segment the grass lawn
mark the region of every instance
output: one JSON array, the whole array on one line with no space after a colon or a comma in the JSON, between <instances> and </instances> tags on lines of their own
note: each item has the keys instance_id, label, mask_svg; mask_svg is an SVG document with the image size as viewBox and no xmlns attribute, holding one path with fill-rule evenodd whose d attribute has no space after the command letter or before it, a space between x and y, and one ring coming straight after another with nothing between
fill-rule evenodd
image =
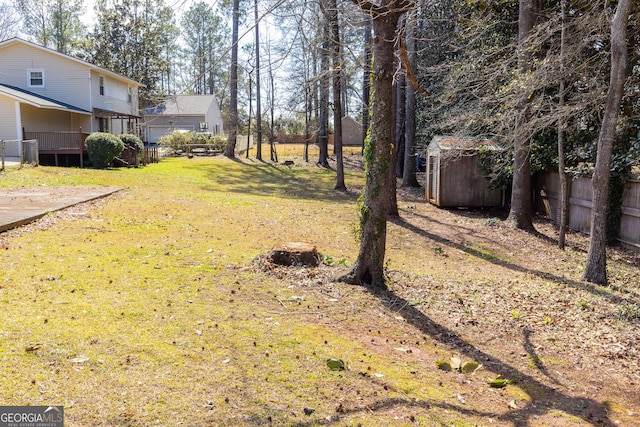
<instances>
[{"instance_id":1,"label":"grass lawn","mask_svg":"<svg viewBox=\"0 0 640 427\"><path fill-rule=\"evenodd\" d=\"M578 281L584 238L575 234L575 249L562 253L538 238L520 234L509 243L484 239L502 229L488 227L486 219L436 209L410 195L400 200L402 220L390 224L388 263L391 292L382 294L328 280L355 258L358 248L354 233L357 216L356 200L364 182L363 171L346 171L347 194L334 192L335 173L322 169L215 158L168 158L144 168L105 170L43 167L7 170L0 178L0 187L83 185L126 186L125 192L49 215L40 222L0 235L0 371L0 402L4 405L64 405L66 426L144 426L361 425L365 426L586 425L640 425L638 397L638 325L640 321L640 296L637 257L622 252L611 260L613 287L598 289ZM307 241L315 244L329 265L315 269L274 267L261 258L276 242ZM467 373L438 369L435 362L456 360L481 363L479 370ZM603 314L611 326L606 332L585 330ZM553 261L531 265L542 244ZM501 375L514 384L492 389L486 382ZM329 370L327 358L343 359L347 370ZM616 341L627 350L621 355L603 345ZM576 350L582 348L588 361L576 366ZM422 220L442 228L426 229ZM484 294L475 287L496 288ZM576 327L587 337L577 340ZM585 377L585 372L595 373L595 381ZM616 339L601 341L607 333ZM478 229L483 239L472 238Z\"/></svg>"}]
</instances>

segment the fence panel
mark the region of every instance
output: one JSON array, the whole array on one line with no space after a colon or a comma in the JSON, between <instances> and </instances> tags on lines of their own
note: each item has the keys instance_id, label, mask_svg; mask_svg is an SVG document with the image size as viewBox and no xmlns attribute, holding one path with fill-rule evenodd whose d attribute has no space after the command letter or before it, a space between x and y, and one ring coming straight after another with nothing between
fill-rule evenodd
<instances>
[{"instance_id":1,"label":"fence panel","mask_svg":"<svg viewBox=\"0 0 640 427\"><path fill-rule=\"evenodd\" d=\"M629 180L626 185L622 205L622 212L618 240L629 245L640 247L640 180ZM571 181L571 188L569 214L569 224L570 228L589 234L592 203L592 188L591 179L587 177L581 177ZM536 210L554 221L557 221L557 210L559 195L559 180L557 172L543 172L536 175L535 180L535 204Z\"/></svg>"},{"instance_id":2,"label":"fence panel","mask_svg":"<svg viewBox=\"0 0 640 427\"><path fill-rule=\"evenodd\" d=\"M625 243L635 245L640 245L640 181L636 180L628 180L626 186L623 201L619 240Z\"/></svg>"},{"instance_id":3,"label":"fence panel","mask_svg":"<svg viewBox=\"0 0 640 427\"><path fill-rule=\"evenodd\" d=\"M38 140L26 140L22 141L22 163L28 163L38 165L39 163L38 153L39 151L39 144Z\"/></svg>"},{"instance_id":4,"label":"fence panel","mask_svg":"<svg viewBox=\"0 0 640 427\"><path fill-rule=\"evenodd\" d=\"M569 226L574 229L585 233L589 233L590 229L591 212L592 204L592 188L591 179L586 177L580 177L571 181L571 191L569 201Z\"/></svg>"}]
</instances>

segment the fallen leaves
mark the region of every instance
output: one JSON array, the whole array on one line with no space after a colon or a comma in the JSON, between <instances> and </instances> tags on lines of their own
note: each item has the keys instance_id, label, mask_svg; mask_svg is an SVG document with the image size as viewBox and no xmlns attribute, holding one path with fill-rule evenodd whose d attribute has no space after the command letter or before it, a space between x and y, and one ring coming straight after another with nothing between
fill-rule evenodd
<instances>
[{"instance_id":1,"label":"fallen leaves","mask_svg":"<svg viewBox=\"0 0 640 427\"><path fill-rule=\"evenodd\" d=\"M449 362L443 361L436 361L436 366L440 369L446 371L456 371L470 374L475 372L483 366L477 362L473 361L469 361L463 364L461 359L456 356L452 356Z\"/></svg>"},{"instance_id":2,"label":"fallen leaves","mask_svg":"<svg viewBox=\"0 0 640 427\"><path fill-rule=\"evenodd\" d=\"M345 362L340 359L330 358L326 360L326 364L329 369L334 371L338 371L345 370L346 368Z\"/></svg>"},{"instance_id":3,"label":"fallen leaves","mask_svg":"<svg viewBox=\"0 0 640 427\"><path fill-rule=\"evenodd\" d=\"M31 344L26 347L25 348L25 352L30 353L36 352L42 348L42 345L40 344Z\"/></svg>"},{"instance_id":4,"label":"fallen leaves","mask_svg":"<svg viewBox=\"0 0 640 427\"><path fill-rule=\"evenodd\" d=\"M491 388L503 388L507 386L508 385L515 384L515 381L502 378L497 378L487 382Z\"/></svg>"}]
</instances>

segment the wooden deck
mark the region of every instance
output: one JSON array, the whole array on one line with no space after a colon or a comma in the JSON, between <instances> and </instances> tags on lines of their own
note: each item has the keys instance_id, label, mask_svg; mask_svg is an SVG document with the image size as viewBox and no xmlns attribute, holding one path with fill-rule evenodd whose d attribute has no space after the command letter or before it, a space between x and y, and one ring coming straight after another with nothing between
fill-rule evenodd
<instances>
[{"instance_id":1,"label":"wooden deck","mask_svg":"<svg viewBox=\"0 0 640 427\"><path fill-rule=\"evenodd\" d=\"M37 141L37 152L36 157L42 154L49 155L53 155L55 160L55 166L59 166L59 155L75 155L79 157L80 168L84 166L84 156L87 152L86 143L86 139L90 134L76 131L60 132L34 132L22 131L25 139ZM122 158L128 166L138 166L141 161L142 165L159 162L159 154L157 145L146 145L140 162L137 156L135 151L131 152L124 150Z\"/></svg>"},{"instance_id":2,"label":"wooden deck","mask_svg":"<svg viewBox=\"0 0 640 427\"><path fill-rule=\"evenodd\" d=\"M80 167L83 167L83 158L86 151L85 141L89 134L80 132L71 131L67 132L24 132L24 139L34 139L38 141L38 154L54 154L55 166L59 166L58 155L78 155L80 160Z\"/></svg>"}]
</instances>

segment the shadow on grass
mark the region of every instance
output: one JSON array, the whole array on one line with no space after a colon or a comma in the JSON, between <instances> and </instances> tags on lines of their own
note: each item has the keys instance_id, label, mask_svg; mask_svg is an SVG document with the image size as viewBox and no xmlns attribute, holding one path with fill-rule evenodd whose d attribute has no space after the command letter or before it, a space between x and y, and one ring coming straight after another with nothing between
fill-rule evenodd
<instances>
[{"instance_id":1,"label":"shadow on grass","mask_svg":"<svg viewBox=\"0 0 640 427\"><path fill-rule=\"evenodd\" d=\"M345 192L335 191L335 172L322 168L294 168L283 165L277 165L259 161L247 162L234 159L234 166L229 168L229 163L223 162L212 164L206 167L208 178L212 181L211 185L200 187L206 191L219 191L223 187L226 191L247 194L251 194L263 196L273 196L293 199L324 200L339 203L352 203L358 198L359 193L352 191ZM203 165L196 165L192 166L185 166L185 169L194 168L202 171Z\"/></svg>"},{"instance_id":2,"label":"shadow on grass","mask_svg":"<svg viewBox=\"0 0 640 427\"><path fill-rule=\"evenodd\" d=\"M640 295L630 290L615 289L630 296L628 297L623 297L610 292L605 288L591 283L572 280L552 273L523 267L495 256L447 239L417 227L401 217L390 218L391 223L406 229L424 238L429 239L442 245L457 249L488 262L517 272L530 274L543 279L548 280L577 289L584 290L591 293L608 299L615 304L627 304L640 305ZM422 216L432 222L439 222L431 217ZM450 224L439 223L451 228L458 227ZM467 231L473 233L472 229L464 227L460 227Z\"/></svg>"},{"instance_id":3,"label":"shadow on grass","mask_svg":"<svg viewBox=\"0 0 640 427\"><path fill-rule=\"evenodd\" d=\"M297 423L296 426L326 425L339 425L343 416L361 413L372 413L392 408L403 408L407 410L407 416L411 415L411 410L418 408L427 409L438 408L451 412L456 412L462 416L491 418L498 421L508 422L515 426L528 426L539 422L539 418L553 411L559 411L592 424L608 427L617 426L609 417L609 407L594 400L584 397L575 397L565 394L510 365L504 361L477 348L450 329L437 323L394 292L369 290L382 301L394 301L386 307L396 315L400 315L411 325L421 332L440 342L457 353L484 364L488 370L506 379L515 381L515 385L530 397L529 401L518 401L518 407L502 413L479 410L436 400L402 399L396 398L383 399L364 407L340 408L335 415L327 419L315 419L305 423ZM531 348L526 330L524 331L523 344L532 359L538 369L557 385L558 381L549 375ZM377 381L372 378L372 386Z\"/></svg>"}]
</instances>

